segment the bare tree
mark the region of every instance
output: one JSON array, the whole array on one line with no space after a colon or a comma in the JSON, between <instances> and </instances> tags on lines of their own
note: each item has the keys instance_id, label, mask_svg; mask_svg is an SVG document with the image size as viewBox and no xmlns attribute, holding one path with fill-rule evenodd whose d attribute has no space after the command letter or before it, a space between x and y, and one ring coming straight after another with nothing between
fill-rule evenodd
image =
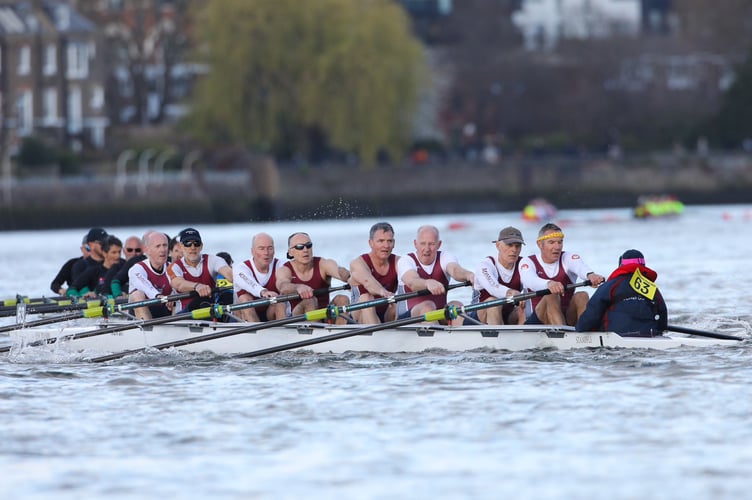
<instances>
[{"instance_id":1,"label":"bare tree","mask_svg":"<svg viewBox=\"0 0 752 500\"><path fill-rule=\"evenodd\" d=\"M107 98L110 105L110 119L115 123L120 123L124 120L119 111L129 105L134 113L124 121L137 124L160 123L164 121L167 107L174 103L173 85L176 79L175 70L184 59L191 48L190 32L192 4L199 3L195 0L126 0L116 7L105 7L93 2L82 2L80 7L84 13L98 22L104 29L106 44L105 49L109 63L109 80ZM150 109L150 103L156 103L156 109Z\"/></svg>"}]
</instances>

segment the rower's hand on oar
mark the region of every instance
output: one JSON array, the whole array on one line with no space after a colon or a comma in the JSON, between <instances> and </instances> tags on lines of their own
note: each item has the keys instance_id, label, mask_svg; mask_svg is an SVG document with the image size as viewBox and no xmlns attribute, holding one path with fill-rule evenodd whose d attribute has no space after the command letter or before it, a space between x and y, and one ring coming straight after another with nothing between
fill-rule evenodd
<instances>
[{"instance_id":1,"label":"rower's hand on oar","mask_svg":"<svg viewBox=\"0 0 752 500\"><path fill-rule=\"evenodd\" d=\"M277 297L279 294L276 292L265 289L263 289L260 294L262 299L263 298L268 298Z\"/></svg>"},{"instance_id":2,"label":"rower's hand on oar","mask_svg":"<svg viewBox=\"0 0 752 500\"><path fill-rule=\"evenodd\" d=\"M606 280L603 276L593 272L592 272L587 275L587 277L590 282L592 287L596 288L602 284Z\"/></svg>"},{"instance_id":3,"label":"rower's hand on oar","mask_svg":"<svg viewBox=\"0 0 752 500\"><path fill-rule=\"evenodd\" d=\"M163 301L163 304L168 311L173 312L175 306L175 302L174 301L166 300L167 296L160 294L159 294L154 297Z\"/></svg>"},{"instance_id":4,"label":"rower's hand on oar","mask_svg":"<svg viewBox=\"0 0 752 500\"><path fill-rule=\"evenodd\" d=\"M302 285L296 285L296 291L299 295L301 299L309 299L314 297L314 290L309 286L300 284Z\"/></svg>"},{"instance_id":5,"label":"rower's hand on oar","mask_svg":"<svg viewBox=\"0 0 752 500\"><path fill-rule=\"evenodd\" d=\"M446 291L444 285L438 281L433 279L429 279L425 281L426 285L426 289L430 291L432 295L441 295L447 292Z\"/></svg>"},{"instance_id":6,"label":"rower's hand on oar","mask_svg":"<svg viewBox=\"0 0 752 500\"><path fill-rule=\"evenodd\" d=\"M197 292L200 297L209 297L212 293L212 287L208 285L199 283L195 286L194 290Z\"/></svg>"},{"instance_id":7,"label":"rower's hand on oar","mask_svg":"<svg viewBox=\"0 0 752 500\"><path fill-rule=\"evenodd\" d=\"M551 280L552 281L548 281L547 286L548 290L550 291L552 295L564 295L565 289L564 285L560 282Z\"/></svg>"},{"instance_id":8,"label":"rower's hand on oar","mask_svg":"<svg viewBox=\"0 0 752 500\"><path fill-rule=\"evenodd\" d=\"M512 289L508 289L506 295L507 298L512 298L514 297L522 294L522 292L518 290ZM519 308L522 310L524 310L526 304L526 300L520 300L514 304L514 306Z\"/></svg>"}]
</instances>

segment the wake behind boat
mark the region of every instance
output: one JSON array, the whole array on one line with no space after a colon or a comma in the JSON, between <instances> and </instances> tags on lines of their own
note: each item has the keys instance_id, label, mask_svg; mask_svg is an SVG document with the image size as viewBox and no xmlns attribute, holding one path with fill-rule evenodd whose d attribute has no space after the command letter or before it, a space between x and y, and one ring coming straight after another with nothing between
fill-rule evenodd
<instances>
[{"instance_id":1,"label":"wake behind boat","mask_svg":"<svg viewBox=\"0 0 752 500\"><path fill-rule=\"evenodd\" d=\"M84 352L87 358L113 353L179 344L191 339L206 337L211 339L174 346L187 352L210 352L220 355L236 355L304 341L312 344L301 348L319 353L341 353L350 351L387 353L404 352L421 352L429 350L464 351L483 349L505 351L516 351L537 349L618 348L645 348L661 350L683 346L699 347L736 345L738 340L688 337L670 334L651 337L629 337L610 332L576 332L572 327L539 325L503 326L476 325L451 327L426 323L385 329L359 335L358 330L367 330L369 325L334 325L312 322L298 323L265 329L263 323L257 323L260 329L237 334L229 333L240 325L252 328L254 324L230 323L216 323L204 321L183 321L81 338L74 335L92 331L91 327L39 328L11 331L12 354L36 348ZM350 333L344 338L326 341L325 336ZM110 321L106 326L111 326L115 323Z\"/></svg>"}]
</instances>

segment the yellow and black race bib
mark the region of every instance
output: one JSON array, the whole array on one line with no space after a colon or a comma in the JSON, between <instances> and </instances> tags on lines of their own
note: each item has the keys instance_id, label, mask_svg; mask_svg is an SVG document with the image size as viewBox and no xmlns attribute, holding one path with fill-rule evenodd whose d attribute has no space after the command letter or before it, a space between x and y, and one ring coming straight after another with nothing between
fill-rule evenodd
<instances>
[{"instance_id":1,"label":"yellow and black race bib","mask_svg":"<svg viewBox=\"0 0 752 500\"><path fill-rule=\"evenodd\" d=\"M220 278L222 279L217 280L216 285L217 288L233 287L233 283L229 280L225 278Z\"/></svg>"},{"instance_id":2,"label":"yellow and black race bib","mask_svg":"<svg viewBox=\"0 0 752 500\"><path fill-rule=\"evenodd\" d=\"M656 284L641 274L637 268L629 282L633 290L651 300L653 300L657 289Z\"/></svg>"}]
</instances>

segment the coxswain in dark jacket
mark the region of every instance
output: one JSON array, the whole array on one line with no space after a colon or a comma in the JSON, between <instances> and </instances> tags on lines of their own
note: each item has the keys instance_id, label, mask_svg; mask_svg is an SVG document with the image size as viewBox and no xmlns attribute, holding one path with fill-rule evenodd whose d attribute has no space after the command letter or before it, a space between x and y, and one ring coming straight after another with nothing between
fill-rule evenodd
<instances>
[{"instance_id":1,"label":"coxswain in dark jacket","mask_svg":"<svg viewBox=\"0 0 752 500\"><path fill-rule=\"evenodd\" d=\"M621 334L628 334L645 336L660 335L667 327L667 309L664 299L654 283L657 278L657 273L646 266L643 254L636 250L628 250L619 258L619 266L595 292L588 302L586 309L575 326L577 331L611 331Z\"/></svg>"}]
</instances>

